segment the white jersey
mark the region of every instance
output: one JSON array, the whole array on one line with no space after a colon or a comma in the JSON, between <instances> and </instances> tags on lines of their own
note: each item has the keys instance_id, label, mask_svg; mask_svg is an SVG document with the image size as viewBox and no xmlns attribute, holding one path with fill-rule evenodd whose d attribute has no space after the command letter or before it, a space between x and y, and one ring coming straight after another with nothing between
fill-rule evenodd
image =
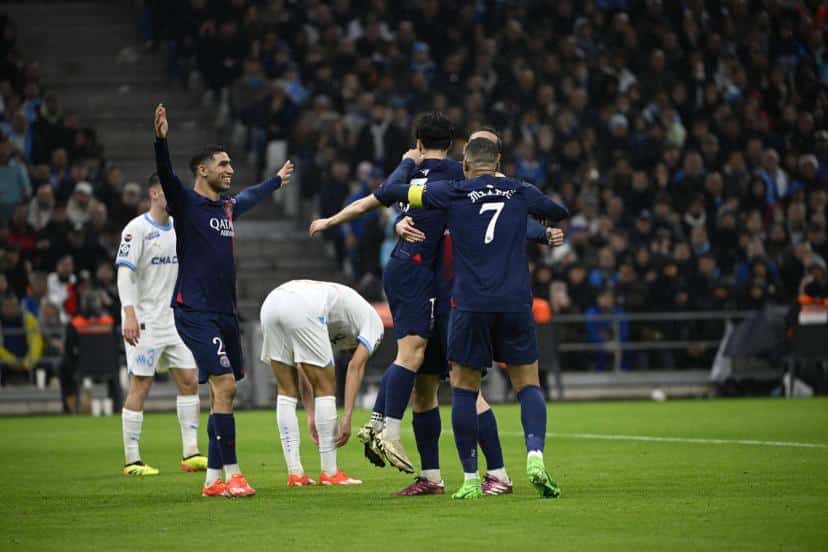
<instances>
[{"instance_id":1,"label":"white jersey","mask_svg":"<svg viewBox=\"0 0 828 552\"><path fill-rule=\"evenodd\" d=\"M145 335L147 340L156 346L180 342L170 305L177 277L178 265L176 250L176 236L171 217L167 225L161 225L150 218L149 213L145 213L133 219L124 228L115 264L126 267L136 272L138 293L135 308L138 321L141 326L142 340Z\"/></svg>"},{"instance_id":2,"label":"white jersey","mask_svg":"<svg viewBox=\"0 0 828 552\"><path fill-rule=\"evenodd\" d=\"M354 350L358 343L362 343L370 353L374 352L382 338L384 329L381 319L374 308L358 293L349 287L337 283L308 280L293 280L279 286L275 291L287 292L301 296L306 303L313 306L312 311L319 317L324 318L318 322L327 327L328 335L332 348L336 350Z\"/></svg>"}]
</instances>

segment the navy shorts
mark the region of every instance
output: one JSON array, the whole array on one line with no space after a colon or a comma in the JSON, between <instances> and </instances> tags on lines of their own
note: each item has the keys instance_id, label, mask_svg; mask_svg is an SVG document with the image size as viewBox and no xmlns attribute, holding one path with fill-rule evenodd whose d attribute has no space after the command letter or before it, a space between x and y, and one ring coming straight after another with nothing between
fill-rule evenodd
<instances>
[{"instance_id":1,"label":"navy shorts","mask_svg":"<svg viewBox=\"0 0 828 552\"><path fill-rule=\"evenodd\" d=\"M434 320L433 330L425 351L423 363L417 374L424 374L437 375L444 379L448 377L450 367L448 361L447 355L449 322L451 309L446 304L446 308L441 309L438 301L437 315Z\"/></svg>"},{"instance_id":2,"label":"navy shorts","mask_svg":"<svg viewBox=\"0 0 828 552\"><path fill-rule=\"evenodd\" d=\"M466 367L484 369L491 367L493 361L509 364L529 364L538 360L536 328L531 310L520 312L475 312L452 309L449 326L448 347L448 358L453 362Z\"/></svg>"},{"instance_id":3,"label":"navy shorts","mask_svg":"<svg viewBox=\"0 0 828 552\"><path fill-rule=\"evenodd\" d=\"M417 335L426 339L431 337L433 325L435 297L433 283L433 271L430 266L419 265L412 262L399 260L392 257L387 264L383 276L384 288L392 315L396 340L411 335Z\"/></svg>"},{"instance_id":4,"label":"navy shorts","mask_svg":"<svg viewBox=\"0 0 828 552\"><path fill-rule=\"evenodd\" d=\"M195 311L183 306L176 306L173 310L177 330L180 336L195 358L199 373L199 383L206 383L211 375L220 375L233 373L236 380L240 380L245 376L243 361L239 325L235 315L222 313Z\"/></svg>"}]
</instances>

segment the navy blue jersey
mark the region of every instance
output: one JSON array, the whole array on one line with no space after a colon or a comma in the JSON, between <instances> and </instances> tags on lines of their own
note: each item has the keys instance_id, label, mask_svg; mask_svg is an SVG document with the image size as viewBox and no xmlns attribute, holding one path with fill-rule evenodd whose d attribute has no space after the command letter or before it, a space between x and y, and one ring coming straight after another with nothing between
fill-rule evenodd
<instances>
[{"instance_id":1,"label":"navy blue jersey","mask_svg":"<svg viewBox=\"0 0 828 552\"><path fill-rule=\"evenodd\" d=\"M427 236L423 242L411 243L399 238L391 255L394 258L425 264L432 265L437 258L440 245L447 218L444 211L411 207L405 202L402 207L401 217L408 216L413 218L415 226ZM464 176L461 163L448 159L424 159L409 178L409 182L413 185L422 185L429 182L440 181L462 180ZM394 175L392 174L381 187L374 192L375 197L384 205L389 206L398 201L393 198L388 185Z\"/></svg>"},{"instance_id":2,"label":"navy blue jersey","mask_svg":"<svg viewBox=\"0 0 828 552\"><path fill-rule=\"evenodd\" d=\"M431 182L424 186L410 186L405 194L411 206L442 210L448 213L447 225L452 235L455 279L452 296L453 302L457 309L483 312L513 312L531 308L531 290L525 244L527 233L527 216L531 214L556 222L568 216L568 211L532 185L514 179L490 175L467 180ZM405 174L413 173L413 162L405 161L398 168L404 170L389 187L393 191L389 196L401 197L399 182Z\"/></svg>"},{"instance_id":3,"label":"navy blue jersey","mask_svg":"<svg viewBox=\"0 0 828 552\"><path fill-rule=\"evenodd\" d=\"M234 221L258 202L280 186L281 178L277 176L258 185L246 189L234 196L221 196L216 202L184 186L173 171L166 139L155 139L155 149L157 170L167 201L167 210L174 217L177 235L178 273L171 306L183 305L194 311L236 314L236 280L234 250Z\"/></svg>"}]
</instances>

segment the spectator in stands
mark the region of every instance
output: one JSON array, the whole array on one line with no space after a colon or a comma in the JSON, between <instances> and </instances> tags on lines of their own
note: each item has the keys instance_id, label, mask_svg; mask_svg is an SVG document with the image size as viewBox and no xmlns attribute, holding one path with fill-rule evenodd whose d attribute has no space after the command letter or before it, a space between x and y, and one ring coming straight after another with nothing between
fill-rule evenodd
<instances>
[{"instance_id":1,"label":"spectator in stands","mask_svg":"<svg viewBox=\"0 0 828 552\"><path fill-rule=\"evenodd\" d=\"M41 232L47 225L52 216L55 206L55 200L53 188L47 183L39 185L36 190L35 197L29 202L27 216L27 222L35 232Z\"/></svg>"},{"instance_id":2,"label":"spectator in stands","mask_svg":"<svg viewBox=\"0 0 828 552\"><path fill-rule=\"evenodd\" d=\"M75 226L83 226L90 220L91 214L98 202L93 195L93 189L92 184L86 181L77 183L67 205L67 216L70 223Z\"/></svg>"},{"instance_id":3,"label":"spectator in stands","mask_svg":"<svg viewBox=\"0 0 828 552\"><path fill-rule=\"evenodd\" d=\"M127 223L138 215L140 208L140 203L142 196L141 186L136 182L127 182L123 187L119 201L115 201L112 205L109 205L109 219L113 225L119 228L123 228Z\"/></svg>"},{"instance_id":4,"label":"spectator in stands","mask_svg":"<svg viewBox=\"0 0 828 552\"><path fill-rule=\"evenodd\" d=\"M7 222L16 206L29 198L31 194L30 180L24 165L12 157L12 149L11 144L5 135L0 135L0 225Z\"/></svg>"},{"instance_id":5,"label":"spectator in stands","mask_svg":"<svg viewBox=\"0 0 828 552\"><path fill-rule=\"evenodd\" d=\"M348 162L343 159L335 159L329 176L322 177L322 187L320 191L319 204L320 217L330 217L342 208L350 188L350 168ZM338 265L342 268L345 257L345 247L343 235L339 228L327 230L323 233L324 238L333 247Z\"/></svg>"},{"instance_id":6,"label":"spectator in stands","mask_svg":"<svg viewBox=\"0 0 828 552\"><path fill-rule=\"evenodd\" d=\"M109 208L110 208L120 201L125 179L122 169L116 165L111 165L106 170L106 175L103 181L98 186L95 195L99 201Z\"/></svg>"},{"instance_id":7,"label":"spectator in stands","mask_svg":"<svg viewBox=\"0 0 828 552\"><path fill-rule=\"evenodd\" d=\"M49 301L59 306L61 310L61 319L66 323L77 311L77 298L76 287L77 279L75 275L75 265L72 256L65 255L57 261L55 272L49 274L47 278L47 297Z\"/></svg>"},{"instance_id":8,"label":"spectator in stands","mask_svg":"<svg viewBox=\"0 0 828 552\"><path fill-rule=\"evenodd\" d=\"M108 259L101 259L98 263L92 283L92 289L99 294L103 307L112 318L117 325L120 321L121 307L113 265Z\"/></svg>"},{"instance_id":9,"label":"spectator in stands","mask_svg":"<svg viewBox=\"0 0 828 552\"><path fill-rule=\"evenodd\" d=\"M11 292L19 299L25 295L28 282L30 268L28 262L22 257L18 246L14 244L9 244L5 247L1 263L3 271Z\"/></svg>"},{"instance_id":10,"label":"spectator in stands","mask_svg":"<svg viewBox=\"0 0 828 552\"><path fill-rule=\"evenodd\" d=\"M7 242L17 247L24 258L28 260L32 259L35 249L36 235L35 231L27 222L27 210L26 204L22 203L16 206L9 221L7 229Z\"/></svg>"},{"instance_id":11,"label":"spectator in stands","mask_svg":"<svg viewBox=\"0 0 828 552\"><path fill-rule=\"evenodd\" d=\"M77 314L73 316L66 330L64 371L61 375L61 382L64 398L64 408L71 412L75 409L78 393L76 374L79 368L78 363L80 356L80 341L79 336L88 333L100 334L105 333L111 333L114 340L115 325L113 318L104 309L100 294L93 291L86 291L80 297L80 307ZM110 394L118 403L120 395L120 386L113 378L110 382ZM112 370L116 371L117 367L113 365Z\"/></svg>"},{"instance_id":12,"label":"spectator in stands","mask_svg":"<svg viewBox=\"0 0 828 552\"><path fill-rule=\"evenodd\" d=\"M40 314L41 303L45 300L48 289L47 277L46 273L39 271L32 271L29 276L28 293L23 297L21 305L23 309L38 318Z\"/></svg>"},{"instance_id":13,"label":"spectator in stands","mask_svg":"<svg viewBox=\"0 0 828 552\"><path fill-rule=\"evenodd\" d=\"M629 340L629 323L622 317L619 322L615 323L611 320L587 320L586 325L586 330L589 341L593 343L608 346L614 342L619 341L623 344ZM625 313L622 308L616 305L615 293L612 287L608 286L599 290L596 299L596 304L586 310L585 314L589 316L600 315L610 315L621 316ZM605 371L611 368L613 353L606 349L595 352L593 356L594 369L598 371ZM622 367L628 370L630 366L628 353L624 353L622 360Z\"/></svg>"},{"instance_id":14,"label":"spectator in stands","mask_svg":"<svg viewBox=\"0 0 828 552\"><path fill-rule=\"evenodd\" d=\"M44 300L40 306L39 325L44 344L43 355L41 359L41 365L45 365L49 379L60 376L63 370L66 329L67 325L61 321L59 308L54 304Z\"/></svg>"},{"instance_id":15,"label":"spectator in stands","mask_svg":"<svg viewBox=\"0 0 828 552\"><path fill-rule=\"evenodd\" d=\"M2 344L0 344L0 385L4 386L10 383L20 383L31 382L31 372L40 360L43 350L43 343L37 318L28 312L21 309L18 297L7 292L0 300L0 334L2 334Z\"/></svg>"}]
</instances>

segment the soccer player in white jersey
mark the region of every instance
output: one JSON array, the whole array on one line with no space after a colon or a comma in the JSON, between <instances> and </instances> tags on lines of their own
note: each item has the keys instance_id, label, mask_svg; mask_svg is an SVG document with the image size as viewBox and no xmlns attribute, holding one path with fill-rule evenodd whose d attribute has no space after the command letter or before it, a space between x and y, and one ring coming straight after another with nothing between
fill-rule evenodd
<instances>
[{"instance_id":1,"label":"soccer player in white jersey","mask_svg":"<svg viewBox=\"0 0 828 552\"><path fill-rule=\"evenodd\" d=\"M350 485L363 483L346 475L336 464L336 449L346 443L350 437L352 413L367 361L382 339L383 324L375 309L353 289L340 284L307 280L294 280L281 285L269 294L262 305L260 315L263 337L261 360L270 364L278 384L277 407L277 424L289 474L288 486L303 486L315 483L304 472L299 453L300 439L296 408L300 391L307 412L309 428L319 447L321 462L320 485ZM353 352L346 374L344 416L337 430L336 385L333 350ZM308 380L302 383L300 369Z\"/></svg>"},{"instance_id":2,"label":"soccer player in white jersey","mask_svg":"<svg viewBox=\"0 0 828 552\"><path fill-rule=\"evenodd\" d=\"M180 469L187 472L206 471L208 459L199 452L197 440L200 406L194 357L177 333L170 303L177 275L176 237L172 219L166 211L166 199L157 176L153 175L147 184L150 203L149 211L131 220L124 229L115 263L118 267L117 283L122 309L122 323L129 376L129 390L122 412L122 423L125 460L124 475L158 475L159 470L144 463L141 458L139 444L142 429L144 404L152 384L155 372L169 369L178 386L177 409L183 445Z\"/></svg>"}]
</instances>

